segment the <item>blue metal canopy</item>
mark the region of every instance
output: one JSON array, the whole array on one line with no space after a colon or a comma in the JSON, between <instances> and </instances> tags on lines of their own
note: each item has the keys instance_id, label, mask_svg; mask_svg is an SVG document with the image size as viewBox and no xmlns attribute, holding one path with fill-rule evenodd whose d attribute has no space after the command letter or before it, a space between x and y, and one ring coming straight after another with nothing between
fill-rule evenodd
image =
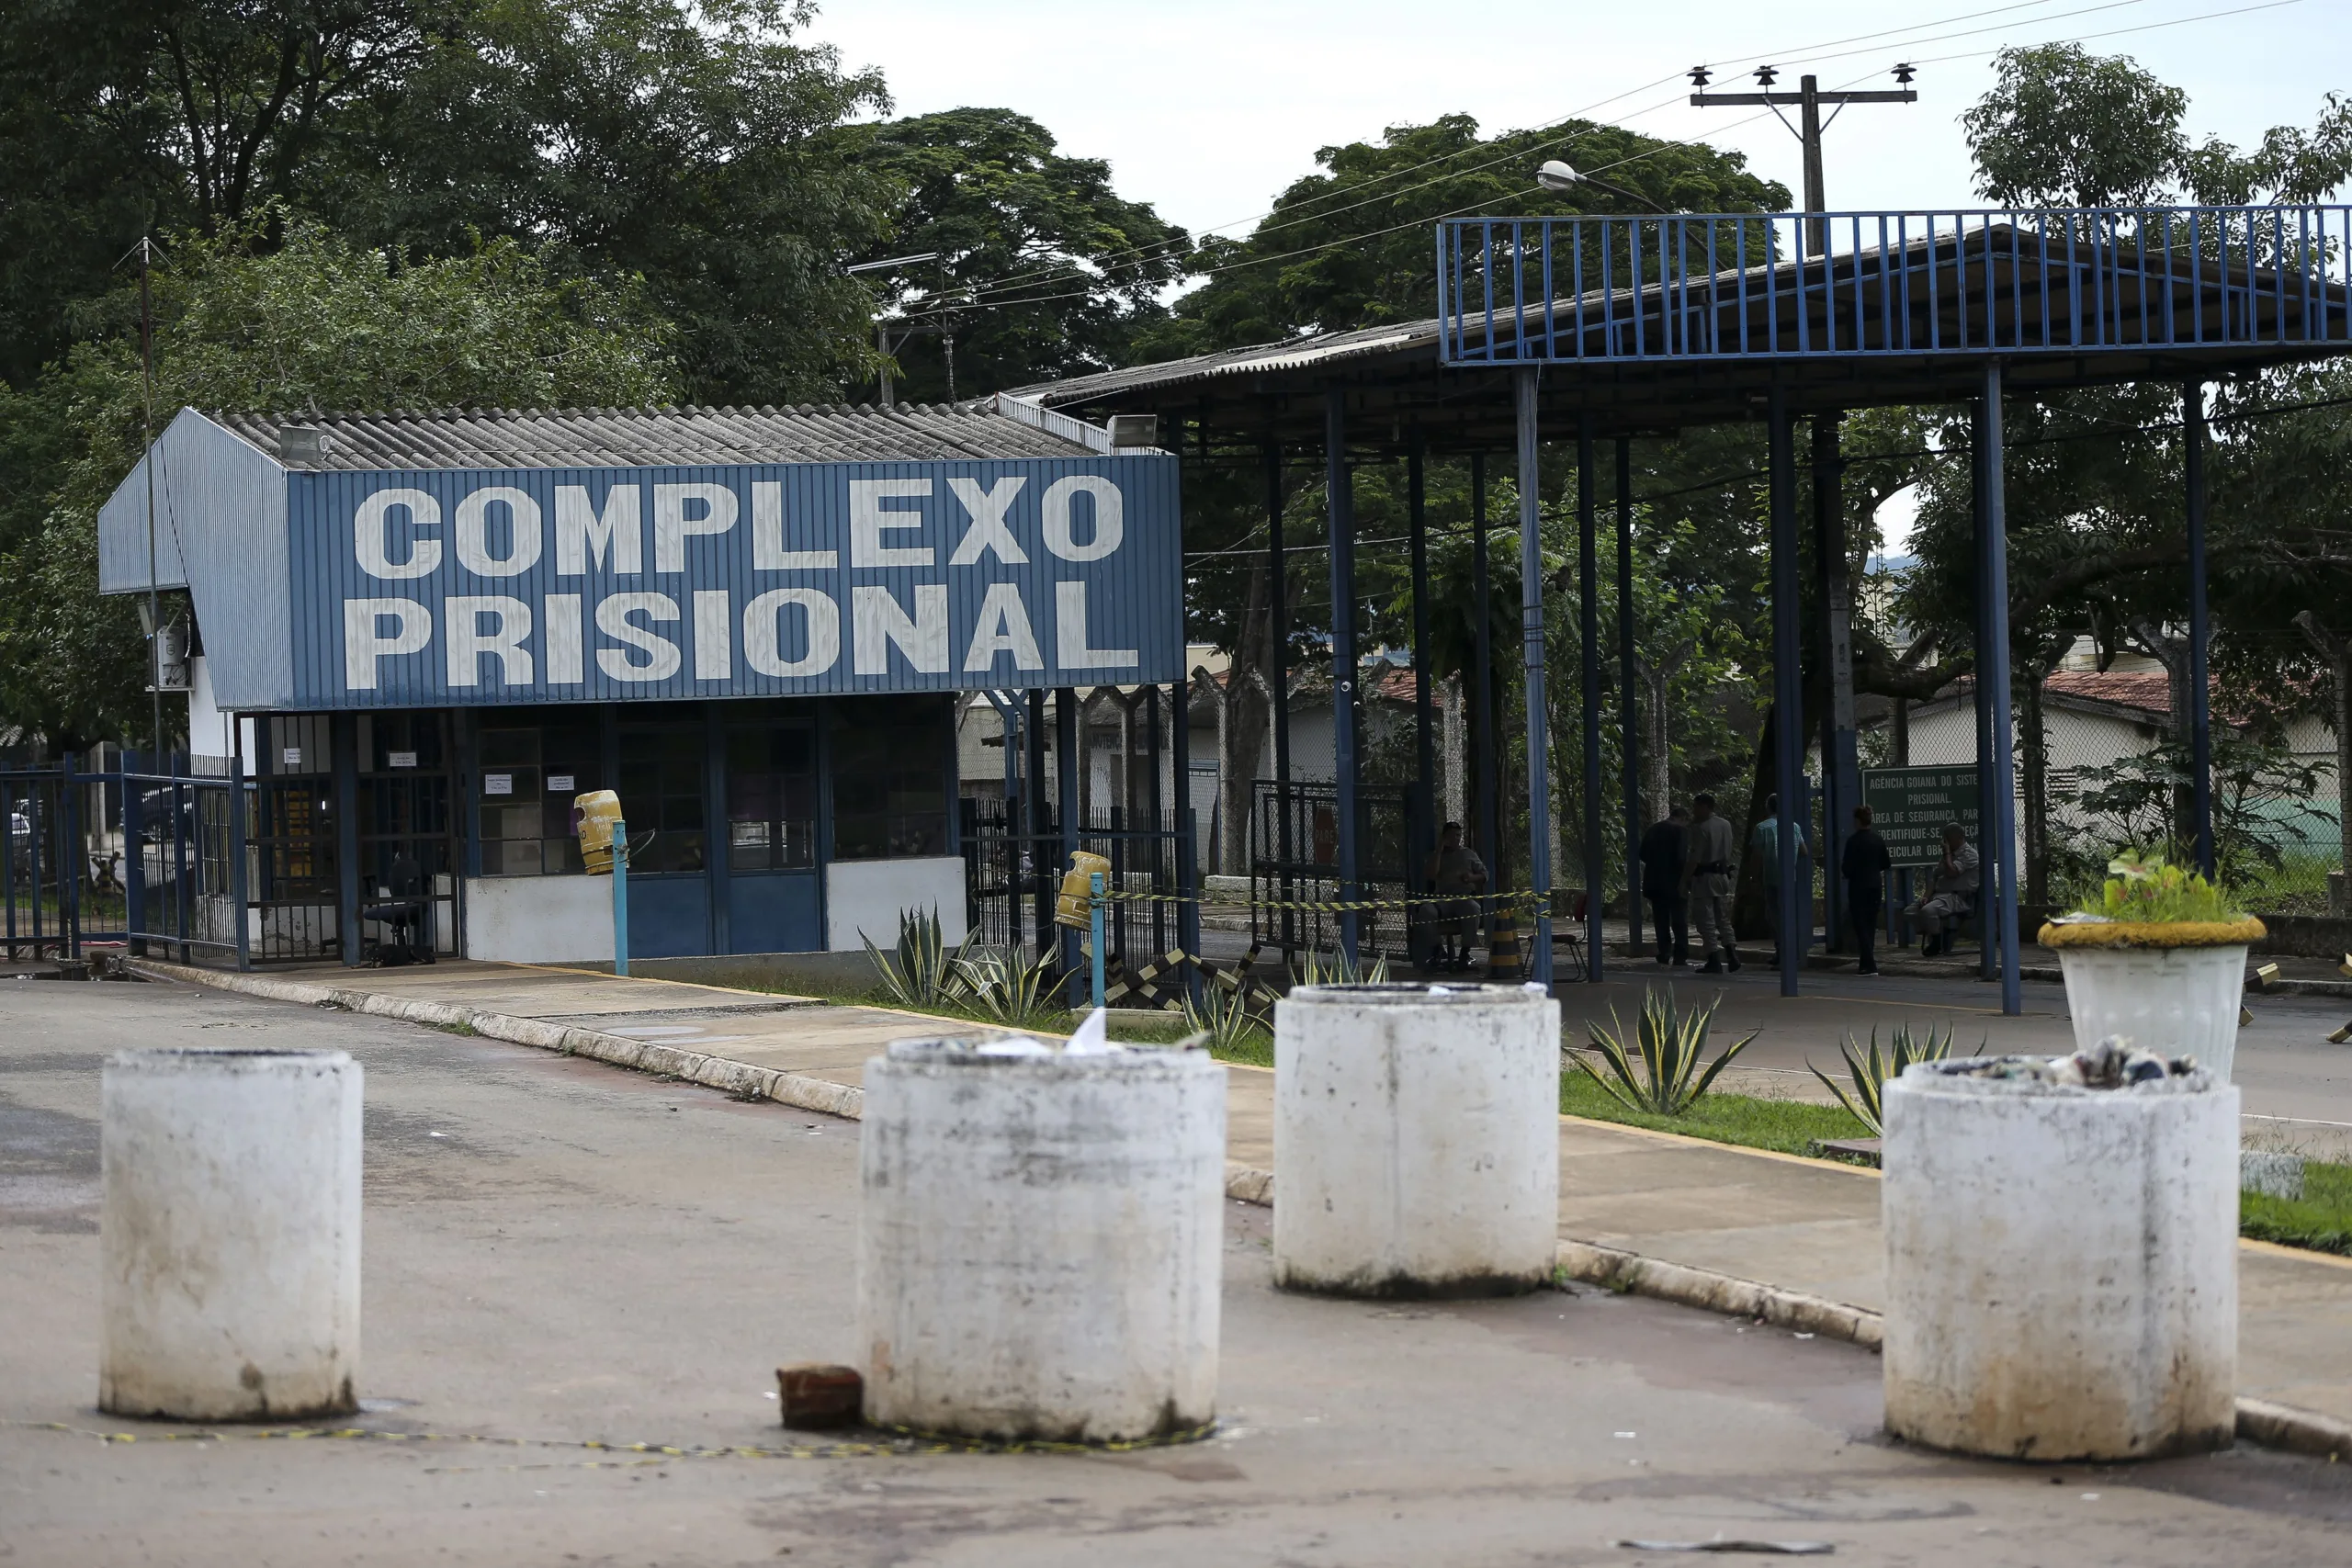
<instances>
[{"instance_id":1,"label":"blue metal canopy","mask_svg":"<svg viewBox=\"0 0 2352 1568\"><path fill-rule=\"evenodd\" d=\"M2295 359L2352 349L2352 206L1675 215L1444 220L1438 231L1439 359L1449 367L1632 363L2174 353Z\"/></svg>"}]
</instances>

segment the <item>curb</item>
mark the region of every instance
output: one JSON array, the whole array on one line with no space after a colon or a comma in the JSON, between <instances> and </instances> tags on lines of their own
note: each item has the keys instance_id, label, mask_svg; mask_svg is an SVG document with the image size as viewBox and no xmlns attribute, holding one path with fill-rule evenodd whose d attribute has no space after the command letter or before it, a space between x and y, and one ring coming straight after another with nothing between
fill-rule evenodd
<instances>
[{"instance_id":1,"label":"curb","mask_svg":"<svg viewBox=\"0 0 2352 1568\"><path fill-rule=\"evenodd\" d=\"M205 970L149 959L127 960L126 968L149 978L191 984L259 998L331 1008L440 1028L465 1027L482 1036L689 1081L746 1098L765 1099L797 1109L854 1120L862 1117L863 1089L589 1029L458 1006L287 979Z\"/></svg>"},{"instance_id":2,"label":"curb","mask_svg":"<svg viewBox=\"0 0 2352 1568\"><path fill-rule=\"evenodd\" d=\"M335 987L139 959L126 961L124 967L145 977L447 1028L464 1026L485 1037L589 1058L638 1071L670 1076L728 1092L854 1121L862 1120L863 1089L604 1032L490 1011ZM1882 1314L1814 1295L1585 1242L1563 1239L1555 1254L1560 1272L1577 1281L1769 1323L1876 1349L1883 1344ZM2243 1396L2236 1401L2238 1438L2262 1447L2334 1459L2352 1451L2352 1424L2296 1407ZM1227 1161L1224 1192L1233 1201L1272 1207L1274 1173Z\"/></svg>"}]
</instances>

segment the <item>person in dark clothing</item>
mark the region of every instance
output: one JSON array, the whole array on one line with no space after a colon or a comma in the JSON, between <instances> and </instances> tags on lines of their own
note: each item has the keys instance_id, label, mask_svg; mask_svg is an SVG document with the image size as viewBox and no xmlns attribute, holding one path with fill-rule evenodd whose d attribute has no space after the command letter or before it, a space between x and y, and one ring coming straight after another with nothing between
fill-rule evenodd
<instances>
[{"instance_id":1,"label":"person in dark clothing","mask_svg":"<svg viewBox=\"0 0 2352 1568\"><path fill-rule=\"evenodd\" d=\"M1673 807L1668 818L1653 825L1644 835L1639 847L1644 898L1650 906L1656 929L1656 963L1684 966L1688 960L1688 919L1681 875L1687 826L1691 817L1687 807Z\"/></svg>"},{"instance_id":2,"label":"person in dark clothing","mask_svg":"<svg viewBox=\"0 0 2352 1568\"><path fill-rule=\"evenodd\" d=\"M1859 974L1878 974L1873 949L1887 874L1892 863L1884 842L1872 827L1872 809L1865 805L1854 808L1855 829L1843 849L1841 870L1848 892L1848 916L1856 939L1859 956Z\"/></svg>"}]
</instances>

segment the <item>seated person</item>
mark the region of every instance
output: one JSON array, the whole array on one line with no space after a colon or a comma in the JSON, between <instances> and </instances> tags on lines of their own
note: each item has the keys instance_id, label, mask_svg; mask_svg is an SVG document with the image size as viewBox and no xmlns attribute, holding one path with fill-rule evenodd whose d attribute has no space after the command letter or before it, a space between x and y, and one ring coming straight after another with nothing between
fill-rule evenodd
<instances>
[{"instance_id":1,"label":"seated person","mask_svg":"<svg viewBox=\"0 0 2352 1568\"><path fill-rule=\"evenodd\" d=\"M1921 950L1922 957L1933 957L1951 951L1951 943L1948 933L1964 921L1973 906L1980 886L1979 852L1967 842L1963 829L1957 823L1948 823L1942 830L1942 852L1930 875L1926 888L1905 912L1927 932Z\"/></svg>"}]
</instances>

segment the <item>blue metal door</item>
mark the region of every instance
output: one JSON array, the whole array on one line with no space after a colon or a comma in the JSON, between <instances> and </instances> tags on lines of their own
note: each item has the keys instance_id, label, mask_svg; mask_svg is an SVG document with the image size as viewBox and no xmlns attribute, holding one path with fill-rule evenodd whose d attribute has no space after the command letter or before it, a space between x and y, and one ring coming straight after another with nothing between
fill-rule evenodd
<instances>
[{"instance_id":1,"label":"blue metal door","mask_svg":"<svg viewBox=\"0 0 2352 1568\"><path fill-rule=\"evenodd\" d=\"M619 728L619 788L630 845L628 888L631 957L701 956L713 953L707 792L707 732L704 716L697 712L689 716L648 723L625 723Z\"/></svg>"},{"instance_id":2,"label":"blue metal door","mask_svg":"<svg viewBox=\"0 0 2352 1568\"><path fill-rule=\"evenodd\" d=\"M806 704L782 713L764 705L745 718L726 723L723 750L725 771L727 948L732 953L818 951L825 947L820 880L815 863L819 803L816 723Z\"/></svg>"}]
</instances>

